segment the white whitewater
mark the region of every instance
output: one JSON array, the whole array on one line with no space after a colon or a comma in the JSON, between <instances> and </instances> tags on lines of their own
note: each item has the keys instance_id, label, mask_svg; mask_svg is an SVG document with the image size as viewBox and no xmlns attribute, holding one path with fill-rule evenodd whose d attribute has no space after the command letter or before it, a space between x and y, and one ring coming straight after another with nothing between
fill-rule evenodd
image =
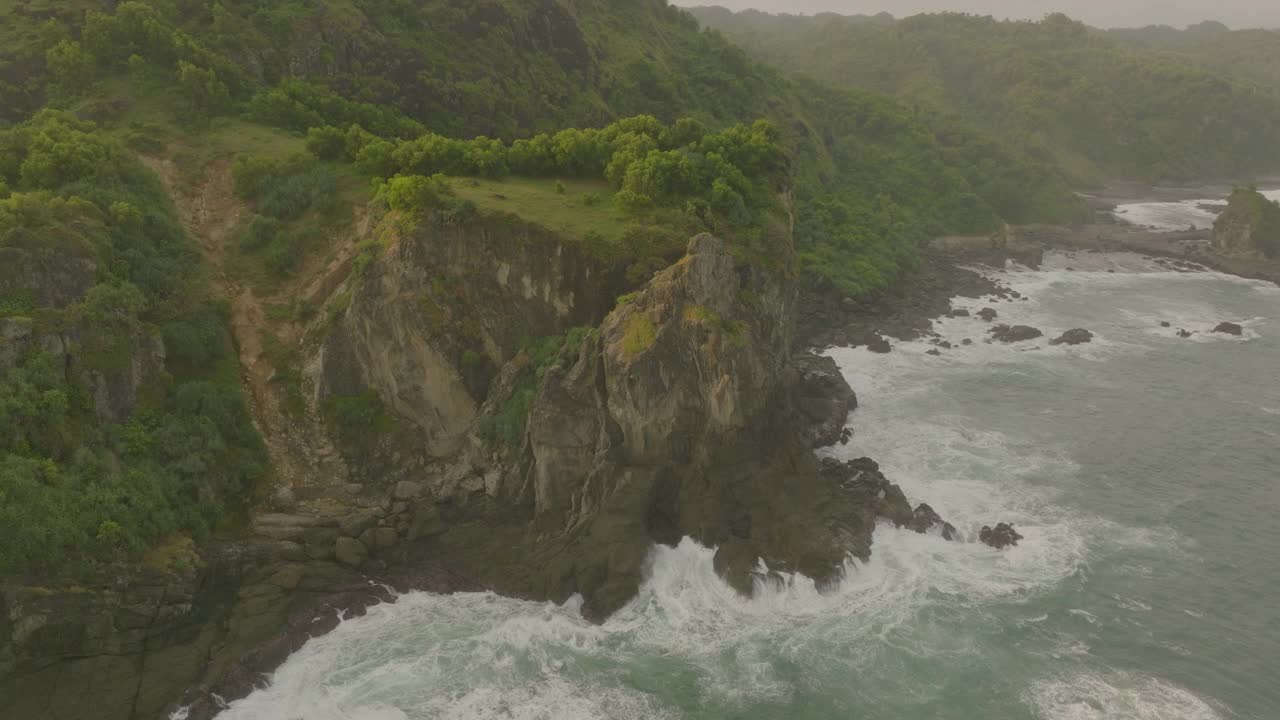
<instances>
[{"instance_id":1,"label":"white whitewater","mask_svg":"<svg viewBox=\"0 0 1280 720\"><path fill-rule=\"evenodd\" d=\"M1211 230L1218 215L1204 206L1225 207L1227 201L1223 198L1208 198L1166 202L1146 202L1119 204L1112 213L1118 220L1127 224L1151 228L1162 231L1181 231L1190 228ZM1280 189L1261 190L1263 195L1274 201L1280 201Z\"/></svg>"}]
</instances>

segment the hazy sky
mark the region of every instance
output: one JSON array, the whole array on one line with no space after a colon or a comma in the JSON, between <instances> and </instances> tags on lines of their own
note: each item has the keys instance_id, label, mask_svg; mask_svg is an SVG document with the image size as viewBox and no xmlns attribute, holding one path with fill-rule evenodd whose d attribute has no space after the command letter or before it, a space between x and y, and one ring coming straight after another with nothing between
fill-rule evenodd
<instances>
[{"instance_id":1,"label":"hazy sky","mask_svg":"<svg viewBox=\"0 0 1280 720\"><path fill-rule=\"evenodd\" d=\"M954 11L1017 18L1039 18L1048 13L1060 11L1095 26L1111 27L1165 24L1180 27L1207 19L1218 20L1234 28L1255 27L1280 27L1280 0L701 0L674 0L677 5L719 5L733 9L754 8L771 12L808 13L829 11L849 14L887 11L898 17L924 12Z\"/></svg>"}]
</instances>

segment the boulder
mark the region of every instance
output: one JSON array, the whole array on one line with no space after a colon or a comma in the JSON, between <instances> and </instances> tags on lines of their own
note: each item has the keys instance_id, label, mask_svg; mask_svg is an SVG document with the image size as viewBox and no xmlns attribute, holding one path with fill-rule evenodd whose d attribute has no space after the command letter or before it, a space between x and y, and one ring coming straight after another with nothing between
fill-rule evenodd
<instances>
[{"instance_id":1,"label":"boulder","mask_svg":"<svg viewBox=\"0 0 1280 720\"><path fill-rule=\"evenodd\" d=\"M1159 325L1163 328L1169 328L1171 327L1171 323L1167 321L1162 321Z\"/></svg>"},{"instance_id":2,"label":"boulder","mask_svg":"<svg viewBox=\"0 0 1280 720\"><path fill-rule=\"evenodd\" d=\"M359 540L347 537L340 537L335 541L334 550L334 555L339 562L352 567L360 567L368 558L368 548Z\"/></svg>"},{"instance_id":3,"label":"boulder","mask_svg":"<svg viewBox=\"0 0 1280 720\"><path fill-rule=\"evenodd\" d=\"M935 348L936 349L930 349L925 353L932 356L941 356L941 351Z\"/></svg>"},{"instance_id":4,"label":"boulder","mask_svg":"<svg viewBox=\"0 0 1280 720\"><path fill-rule=\"evenodd\" d=\"M955 540L958 535L956 528L946 521L928 504L922 503L915 508L910 528L916 532L926 534L936 528L943 539L949 541Z\"/></svg>"},{"instance_id":5,"label":"boulder","mask_svg":"<svg viewBox=\"0 0 1280 720\"><path fill-rule=\"evenodd\" d=\"M988 322L992 322L998 317L998 313L994 308L986 307L981 310L977 313L979 317Z\"/></svg>"},{"instance_id":6,"label":"boulder","mask_svg":"<svg viewBox=\"0 0 1280 720\"><path fill-rule=\"evenodd\" d=\"M869 339L866 344L867 349L873 353L882 354L887 354L891 352L892 346L887 340L877 335Z\"/></svg>"},{"instance_id":7,"label":"boulder","mask_svg":"<svg viewBox=\"0 0 1280 720\"><path fill-rule=\"evenodd\" d=\"M1091 342L1094 336L1090 331L1080 328L1068 330L1059 337L1050 341L1050 345L1074 345L1085 344Z\"/></svg>"},{"instance_id":8,"label":"boulder","mask_svg":"<svg viewBox=\"0 0 1280 720\"><path fill-rule=\"evenodd\" d=\"M1184 329L1180 329L1177 334L1179 338L1188 338L1192 337L1193 333Z\"/></svg>"},{"instance_id":9,"label":"boulder","mask_svg":"<svg viewBox=\"0 0 1280 720\"><path fill-rule=\"evenodd\" d=\"M1223 322L1215 327L1214 332L1236 336L1241 336L1243 333L1243 327L1238 324L1230 322Z\"/></svg>"},{"instance_id":10,"label":"boulder","mask_svg":"<svg viewBox=\"0 0 1280 720\"><path fill-rule=\"evenodd\" d=\"M1017 546L1019 540L1024 538L1018 533L1010 523L999 523L995 527L985 526L980 530L979 541L998 550L1006 547Z\"/></svg>"},{"instance_id":11,"label":"boulder","mask_svg":"<svg viewBox=\"0 0 1280 720\"><path fill-rule=\"evenodd\" d=\"M970 311L966 309L953 309L948 313L948 317L953 318L965 318L970 317Z\"/></svg>"},{"instance_id":12,"label":"boulder","mask_svg":"<svg viewBox=\"0 0 1280 720\"><path fill-rule=\"evenodd\" d=\"M989 332L994 340L1004 343L1014 343L1027 341L1042 337L1043 333L1039 330L1030 326L1020 325L1011 326L1004 324L1000 324L990 329Z\"/></svg>"}]
</instances>

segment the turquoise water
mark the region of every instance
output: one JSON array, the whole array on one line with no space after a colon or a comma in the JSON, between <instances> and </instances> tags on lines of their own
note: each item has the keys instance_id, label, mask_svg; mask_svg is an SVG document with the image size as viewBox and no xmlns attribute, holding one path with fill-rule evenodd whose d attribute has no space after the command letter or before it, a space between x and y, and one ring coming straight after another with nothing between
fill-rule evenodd
<instances>
[{"instance_id":1,"label":"turquoise water","mask_svg":"<svg viewBox=\"0 0 1280 720\"><path fill-rule=\"evenodd\" d=\"M1097 334L1094 344L1072 348L981 344L985 324L975 319L942 319L937 327L953 343L970 336L979 343L931 358L924 343L902 343L888 356L847 349L832 352L859 393L862 406L851 418L855 438L838 456L872 455L914 501L928 501L971 540L983 523L1014 522L1027 540L1008 552L880 527L870 563L850 566L846 582L820 595L804 577L746 600L734 594L712 572L712 551L692 544L656 549L649 580L636 600L601 627L583 623L573 609L475 594L446 597L412 593L310 643L279 670L271 686L226 709L219 720L420 720L440 718L917 718L1182 720L1280 717L1280 532L1275 521L1280 502L1280 288L1213 274L1175 274L1130 254L1051 258L1042 271L1010 270L997 275L1032 301L996 304L1003 321L1032 323L1050 336L1081 326ZM1207 332L1223 319L1244 322L1245 338L1232 338ZM1189 341L1174 336L1178 327L1197 332ZM987 302L957 303L976 310Z\"/></svg>"}]
</instances>

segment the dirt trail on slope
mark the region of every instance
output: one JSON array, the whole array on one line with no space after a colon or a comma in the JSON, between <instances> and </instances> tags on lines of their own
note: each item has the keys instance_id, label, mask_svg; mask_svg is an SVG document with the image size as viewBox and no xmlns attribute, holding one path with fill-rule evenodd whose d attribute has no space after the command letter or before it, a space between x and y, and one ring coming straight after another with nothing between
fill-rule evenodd
<instances>
[{"instance_id":1,"label":"dirt trail on slope","mask_svg":"<svg viewBox=\"0 0 1280 720\"><path fill-rule=\"evenodd\" d=\"M250 284L236 277L230 266L229 243L236 242L236 230L251 210L234 195L230 157L220 157L207 165L199 178L192 179L169 158L142 157L143 162L159 176L175 205L186 230L197 240L209 271L212 294L230 307L230 328L235 338L242 382L248 394L253 419L269 449L277 478L268 501L278 509L290 509L295 499L308 499L343 493L350 474L326 434L313 407L301 414L286 412L281 393L273 381L283 368L273 367L264 347L264 334L273 333L287 346L295 349L302 342L304 329L299 322L271 319L266 307L291 304L302 295L312 302L323 301L345 277L355 253L355 238L368 231L368 213L358 214L356 228L329 258L311 258L299 271L261 297Z\"/></svg>"}]
</instances>

